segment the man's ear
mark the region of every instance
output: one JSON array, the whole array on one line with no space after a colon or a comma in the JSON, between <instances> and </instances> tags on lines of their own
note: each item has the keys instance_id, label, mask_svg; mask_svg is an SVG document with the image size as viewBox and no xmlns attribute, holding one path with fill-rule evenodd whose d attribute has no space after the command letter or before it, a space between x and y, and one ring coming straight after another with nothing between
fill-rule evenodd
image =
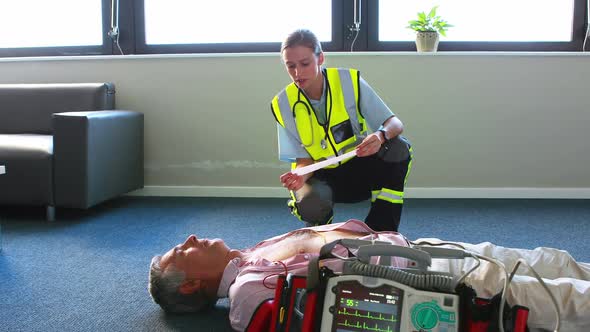
<instances>
[{"instance_id":1,"label":"man's ear","mask_svg":"<svg viewBox=\"0 0 590 332\"><path fill-rule=\"evenodd\" d=\"M324 53L322 52L320 52L318 59L318 63L320 66L323 65L324 61Z\"/></svg>"},{"instance_id":2,"label":"man's ear","mask_svg":"<svg viewBox=\"0 0 590 332\"><path fill-rule=\"evenodd\" d=\"M181 285L179 288L179 292L184 295L191 294L195 292L200 289L202 285L202 281L197 279L192 279L188 280L185 280Z\"/></svg>"}]
</instances>

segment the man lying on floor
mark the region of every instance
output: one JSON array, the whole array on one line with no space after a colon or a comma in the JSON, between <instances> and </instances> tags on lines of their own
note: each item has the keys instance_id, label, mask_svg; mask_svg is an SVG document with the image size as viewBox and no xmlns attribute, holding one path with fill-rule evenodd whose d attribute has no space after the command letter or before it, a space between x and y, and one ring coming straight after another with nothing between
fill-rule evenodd
<instances>
[{"instance_id":1,"label":"man lying on floor","mask_svg":"<svg viewBox=\"0 0 590 332\"><path fill-rule=\"evenodd\" d=\"M355 219L347 222L304 228L265 240L250 248L242 250L231 249L220 239L198 239L192 234L185 242L176 246L162 256L155 256L151 262L149 278L149 291L153 299L167 312L195 312L213 306L218 298L230 297L230 321L233 328L239 331L246 329L255 311L262 302L274 298L274 288L279 274L285 274L285 267L289 273L306 275L310 257L317 254L324 244L343 238L386 241L400 246L411 246L410 241L397 232L375 232L364 223ZM510 270L521 257L540 274L556 299L561 315L561 331L590 331L590 264L576 262L567 252L549 248L537 248L533 250L506 248L487 243L476 244L458 243L468 250L500 261ZM555 323L555 309L542 285L534 278L529 269L521 267L512 281L507 296L507 303L527 306L530 310L528 324L531 328L553 330ZM491 297L503 289L504 273L494 265L485 261L464 280L482 297ZM435 259L432 270L450 272L460 276L474 267L475 261L471 259L459 259L447 260ZM407 260L401 258L393 258L392 265L405 268ZM419 239L414 242L441 242L435 239Z\"/></svg>"}]
</instances>

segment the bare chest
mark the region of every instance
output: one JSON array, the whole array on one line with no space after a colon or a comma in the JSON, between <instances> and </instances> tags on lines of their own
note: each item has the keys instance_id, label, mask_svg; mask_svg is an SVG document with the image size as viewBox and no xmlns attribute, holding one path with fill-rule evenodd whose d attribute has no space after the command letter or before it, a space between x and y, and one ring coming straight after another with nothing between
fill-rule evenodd
<instances>
[{"instance_id":1,"label":"bare chest","mask_svg":"<svg viewBox=\"0 0 590 332\"><path fill-rule=\"evenodd\" d=\"M264 248L261 248L253 253L254 255L272 261L283 260L298 254L311 253L319 253L319 252L323 245L338 239L347 238L357 238L366 234L355 233L344 231L331 231L319 233L315 231L307 229L303 229L291 233L290 235Z\"/></svg>"}]
</instances>

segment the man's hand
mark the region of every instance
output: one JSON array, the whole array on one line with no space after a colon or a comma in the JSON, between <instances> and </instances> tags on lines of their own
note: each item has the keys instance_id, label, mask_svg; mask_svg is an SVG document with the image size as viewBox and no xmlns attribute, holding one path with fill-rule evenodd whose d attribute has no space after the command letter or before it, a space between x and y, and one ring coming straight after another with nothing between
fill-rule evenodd
<instances>
[{"instance_id":1,"label":"man's hand","mask_svg":"<svg viewBox=\"0 0 590 332\"><path fill-rule=\"evenodd\" d=\"M298 175L291 172L286 172L288 173L285 173L280 176L280 180L283 186L284 187L291 191L295 191L300 189L304 184L307 178L307 176L303 175Z\"/></svg>"},{"instance_id":2,"label":"man's hand","mask_svg":"<svg viewBox=\"0 0 590 332\"><path fill-rule=\"evenodd\" d=\"M359 157L364 157L372 155L378 152L385 140L384 139L381 132L377 131L369 135L356 147L357 155Z\"/></svg>"}]
</instances>

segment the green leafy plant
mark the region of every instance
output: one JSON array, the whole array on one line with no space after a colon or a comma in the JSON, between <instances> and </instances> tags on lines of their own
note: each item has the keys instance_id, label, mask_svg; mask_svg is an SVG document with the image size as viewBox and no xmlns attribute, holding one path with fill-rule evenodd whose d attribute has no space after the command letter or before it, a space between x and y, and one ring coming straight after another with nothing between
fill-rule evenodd
<instances>
[{"instance_id":1,"label":"green leafy plant","mask_svg":"<svg viewBox=\"0 0 590 332\"><path fill-rule=\"evenodd\" d=\"M436 13L438 6L434 6L430 11L427 16L424 11L417 14L418 20L410 20L408 28L418 32L439 32L442 36L446 36L447 29L453 26L439 16L436 15Z\"/></svg>"}]
</instances>

